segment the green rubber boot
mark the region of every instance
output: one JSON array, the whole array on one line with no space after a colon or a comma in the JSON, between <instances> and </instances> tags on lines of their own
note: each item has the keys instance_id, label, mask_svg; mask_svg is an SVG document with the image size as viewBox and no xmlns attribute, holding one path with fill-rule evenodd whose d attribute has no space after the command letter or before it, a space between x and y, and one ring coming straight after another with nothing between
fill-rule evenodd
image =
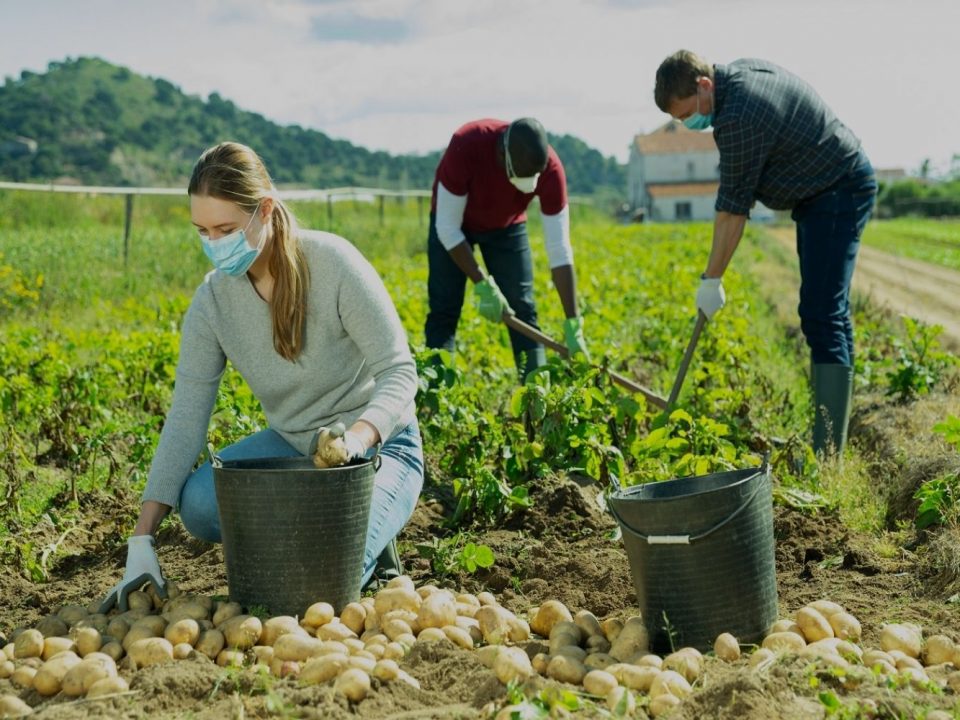
<instances>
[{"instance_id":1,"label":"green rubber boot","mask_svg":"<svg viewBox=\"0 0 960 720\"><path fill-rule=\"evenodd\" d=\"M813 449L816 454L839 455L845 450L852 397L853 377L853 367L837 364L812 364L812 382L815 410L813 434Z\"/></svg>"},{"instance_id":2,"label":"green rubber boot","mask_svg":"<svg viewBox=\"0 0 960 720\"><path fill-rule=\"evenodd\" d=\"M394 538L387 545L378 557L373 575L362 589L364 591L375 591L381 589L390 580L403 574L402 564L399 555L396 538Z\"/></svg>"}]
</instances>

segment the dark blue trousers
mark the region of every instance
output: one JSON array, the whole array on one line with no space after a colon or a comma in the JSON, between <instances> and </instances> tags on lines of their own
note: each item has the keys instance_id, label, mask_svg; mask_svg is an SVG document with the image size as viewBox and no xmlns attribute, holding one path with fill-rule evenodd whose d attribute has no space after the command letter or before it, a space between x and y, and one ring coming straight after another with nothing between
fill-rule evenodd
<instances>
[{"instance_id":1,"label":"dark blue trousers","mask_svg":"<svg viewBox=\"0 0 960 720\"><path fill-rule=\"evenodd\" d=\"M855 168L833 186L799 203L792 211L792 218L796 223L797 251L800 262L801 284L798 310L802 329L815 364L836 364L853 366L854 344L850 305L850 286L861 236L871 213L877 190L874 170L863 152Z\"/></svg>"},{"instance_id":2,"label":"dark blue trousers","mask_svg":"<svg viewBox=\"0 0 960 720\"><path fill-rule=\"evenodd\" d=\"M518 223L503 229L482 233L466 233L466 238L470 245L479 249L488 273L492 276L519 320L539 329L533 294L532 258L525 223ZM443 348L453 353L456 332L464 299L467 278L440 242L436 231L435 217L431 214L428 241L428 260L429 268L428 287L429 309L425 325L425 340L428 348ZM516 365L523 377L546 362L543 346L510 329L509 334Z\"/></svg>"}]
</instances>

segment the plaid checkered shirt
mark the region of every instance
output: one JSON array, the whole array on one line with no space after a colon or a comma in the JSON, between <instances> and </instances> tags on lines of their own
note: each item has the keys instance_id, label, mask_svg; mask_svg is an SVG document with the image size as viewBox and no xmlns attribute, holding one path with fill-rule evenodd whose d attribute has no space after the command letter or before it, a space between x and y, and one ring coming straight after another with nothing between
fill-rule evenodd
<instances>
[{"instance_id":1,"label":"plaid checkered shirt","mask_svg":"<svg viewBox=\"0 0 960 720\"><path fill-rule=\"evenodd\" d=\"M813 89L801 79L772 63L755 59L740 59L728 65L715 65L713 134L720 153L720 185L715 206L718 210L746 216L756 200L773 209L791 209L800 201L815 195L835 183L856 165L860 152L860 141L837 117Z\"/></svg>"}]
</instances>

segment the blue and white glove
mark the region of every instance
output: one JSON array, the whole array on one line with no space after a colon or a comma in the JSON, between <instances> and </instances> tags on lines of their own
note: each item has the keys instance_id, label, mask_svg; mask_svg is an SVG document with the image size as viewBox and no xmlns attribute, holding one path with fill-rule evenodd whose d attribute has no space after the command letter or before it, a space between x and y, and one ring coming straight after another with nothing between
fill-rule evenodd
<instances>
[{"instance_id":1,"label":"blue and white glove","mask_svg":"<svg viewBox=\"0 0 960 720\"><path fill-rule=\"evenodd\" d=\"M704 313L708 320L712 318L725 304L725 294L721 278L713 278L701 277L701 282L696 294L696 306L698 310Z\"/></svg>"},{"instance_id":2,"label":"blue and white glove","mask_svg":"<svg viewBox=\"0 0 960 720\"><path fill-rule=\"evenodd\" d=\"M131 592L139 589L148 581L152 584L161 598L167 598L166 581L161 571L154 547L154 538L149 535L135 535L128 538L128 550L125 570L122 580L110 590L99 608L99 613L105 613L116 604L123 613L128 610L128 597Z\"/></svg>"}]
</instances>

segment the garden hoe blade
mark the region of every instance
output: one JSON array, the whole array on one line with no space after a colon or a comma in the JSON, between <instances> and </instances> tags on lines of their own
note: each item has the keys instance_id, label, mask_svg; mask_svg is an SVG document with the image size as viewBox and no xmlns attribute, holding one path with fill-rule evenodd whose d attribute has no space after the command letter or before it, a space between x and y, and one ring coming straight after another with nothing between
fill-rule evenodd
<instances>
[{"instance_id":1,"label":"garden hoe blade","mask_svg":"<svg viewBox=\"0 0 960 720\"><path fill-rule=\"evenodd\" d=\"M537 329L522 321L511 313L503 313L503 322L510 328L529 338L538 342L556 352L565 358L569 356L569 352L566 346L554 340ZM667 401L649 389L610 369L605 367L606 372L613 382L630 391L644 395L648 402L662 409L666 409Z\"/></svg>"},{"instance_id":2,"label":"garden hoe blade","mask_svg":"<svg viewBox=\"0 0 960 720\"><path fill-rule=\"evenodd\" d=\"M698 315L695 327L692 335L687 347L667 403L666 409L669 410L673 407L678 397L690 363L704 325L706 324L707 318L702 311L698 311Z\"/></svg>"}]
</instances>

